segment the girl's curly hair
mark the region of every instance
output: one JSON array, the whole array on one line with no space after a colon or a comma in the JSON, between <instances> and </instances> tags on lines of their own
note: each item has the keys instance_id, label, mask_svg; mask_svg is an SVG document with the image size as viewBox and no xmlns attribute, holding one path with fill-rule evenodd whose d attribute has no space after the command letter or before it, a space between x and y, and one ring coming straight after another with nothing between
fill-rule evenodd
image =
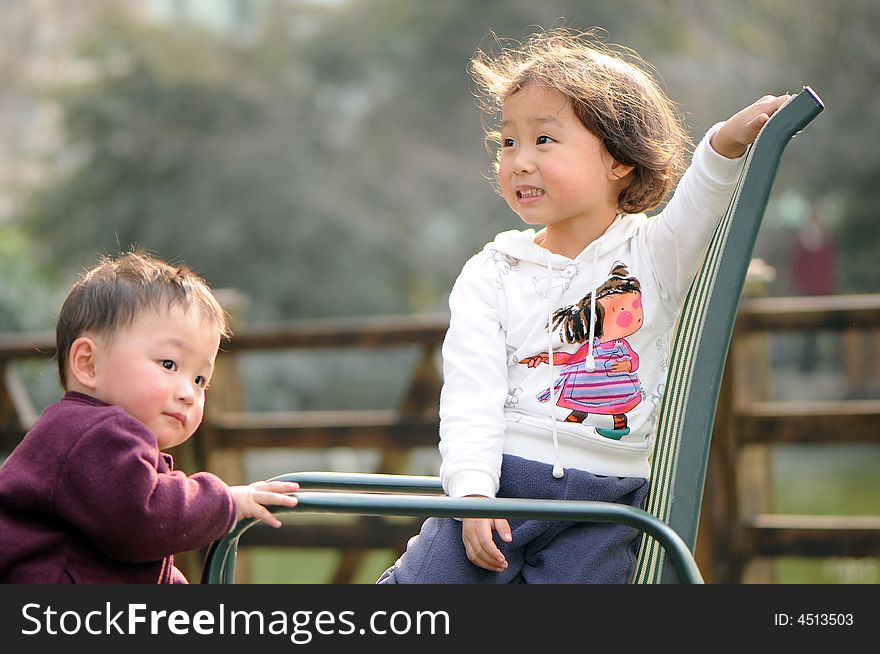
<instances>
[{"instance_id":1,"label":"girl's curly hair","mask_svg":"<svg viewBox=\"0 0 880 654\"><path fill-rule=\"evenodd\" d=\"M495 40L501 51L491 53L477 49L468 66L468 70L476 84L481 107L494 119L499 114L506 99L532 82L559 92L568 99L575 114L586 129L600 139L611 156L620 163L633 166L629 183L618 196L618 210L628 213L645 212L659 205L678 181L685 168L685 154L691 144L679 112L651 74L651 66L631 49L603 44L595 32L575 32L563 27L532 34L524 43ZM501 140L496 127L486 127L487 141L497 143Z\"/></svg>"}]
</instances>

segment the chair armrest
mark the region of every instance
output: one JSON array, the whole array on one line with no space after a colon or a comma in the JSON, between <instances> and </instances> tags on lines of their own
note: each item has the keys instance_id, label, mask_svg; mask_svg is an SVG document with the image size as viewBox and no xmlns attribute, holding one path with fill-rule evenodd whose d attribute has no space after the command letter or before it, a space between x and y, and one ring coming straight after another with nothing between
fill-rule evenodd
<instances>
[{"instance_id":1,"label":"chair armrest","mask_svg":"<svg viewBox=\"0 0 880 654\"><path fill-rule=\"evenodd\" d=\"M688 583L704 583L691 553L682 539L666 524L644 510L616 503L584 501L491 498L454 498L432 495L403 495L372 493L316 492L297 492L298 504L295 508L271 507L272 513L311 512L430 517L495 517L627 524L651 535L663 546L682 580ZM230 533L212 544L207 554L201 583L234 583L236 550L240 536L259 521L247 518L239 522ZM292 475L293 481L307 480L306 476ZM330 479L312 479L317 483L333 483ZM351 483L370 484L368 480L362 479ZM428 478L421 478L423 483L435 484Z\"/></svg>"},{"instance_id":2,"label":"chair armrest","mask_svg":"<svg viewBox=\"0 0 880 654\"><path fill-rule=\"evenodd\" d=\"M432 493L443 494L440 478L435 476L421 476L394 474L319 472L297 472L283 474L272 478L267 481L297 482L303 490L333 490L346 491Z\"/></svg>"}]
</instances>

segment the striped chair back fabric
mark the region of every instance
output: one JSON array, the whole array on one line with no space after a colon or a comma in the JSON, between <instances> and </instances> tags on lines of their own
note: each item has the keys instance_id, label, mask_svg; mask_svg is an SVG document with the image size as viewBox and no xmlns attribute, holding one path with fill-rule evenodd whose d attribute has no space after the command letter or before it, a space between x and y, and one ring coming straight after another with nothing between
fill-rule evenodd
<instances>
[{"instance_id":1,"label":"striped chair back fabric","mask_svg":"<svg viewBox=\"0 0 880 654\"><path fill-rule=\"evenodd\" d=\"M783 151L789 141L824 109L823 102L808 86L772 115L749 150L740 179L727 211L717 227L692 285L683 302L675 329L664 395L657 424L652 459L652 480L646 510L670 525L694 551L714 417L724 365L741 293L757 236ZM652 537L645 535L642 540L635 579L636 583L677 582L677 576L672 566L664 566L664 552Z\"/></svg>"}]
</instances>

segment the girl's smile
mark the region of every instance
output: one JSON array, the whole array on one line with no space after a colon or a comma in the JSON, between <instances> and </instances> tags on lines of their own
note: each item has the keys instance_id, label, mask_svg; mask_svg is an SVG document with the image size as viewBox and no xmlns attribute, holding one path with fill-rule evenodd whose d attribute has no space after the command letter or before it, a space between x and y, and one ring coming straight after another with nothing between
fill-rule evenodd
<instances>
[{"instance_id":1,"label":"girl's smile","mask_svg":"<svg viewBox=\"0 0 880 654\"><path fill-rule=\"evenodd\" d=\"M523 185L516 186L516 196L519 204L530 204L535 202L542 198L545 193L543 189L535 187Z\"/></svg>"}]
</instances>

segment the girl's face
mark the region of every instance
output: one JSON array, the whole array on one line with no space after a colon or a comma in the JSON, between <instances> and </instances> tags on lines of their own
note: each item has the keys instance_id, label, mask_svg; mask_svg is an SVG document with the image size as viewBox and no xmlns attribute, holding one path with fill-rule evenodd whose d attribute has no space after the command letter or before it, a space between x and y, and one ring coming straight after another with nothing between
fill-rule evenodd
<instances>
[{"instance_id":1,"label":"girl's face","mask_svg":"<svg viewBox=\"0 0 880 654\"><path fill-rule=\"evenodd\" d=\"M640 328L643 322L643 312L640 292L632 291L627 293L610 295L598 300L605 312L602 327L603 332L602 337L603 342L625 338L634 333Z\"/></svg>"},{"instance_id":2,"label":"girl's face","mask_svg":"<svg viewBox=\"0 0 880 654\"><path fill-rule=\"evenodd\" d=\"M599 139L585 128L575 115L567 98L558 92L533 83L513 94L504 102L501 129L501 150L498 171L498 177L503 196L510 207L527 224L554 225L580 221L609 223L617 213L617 198L622 187L620 177L629 172L629 168L618 163L611 157Z\"/></svg>"}]
</instances>

